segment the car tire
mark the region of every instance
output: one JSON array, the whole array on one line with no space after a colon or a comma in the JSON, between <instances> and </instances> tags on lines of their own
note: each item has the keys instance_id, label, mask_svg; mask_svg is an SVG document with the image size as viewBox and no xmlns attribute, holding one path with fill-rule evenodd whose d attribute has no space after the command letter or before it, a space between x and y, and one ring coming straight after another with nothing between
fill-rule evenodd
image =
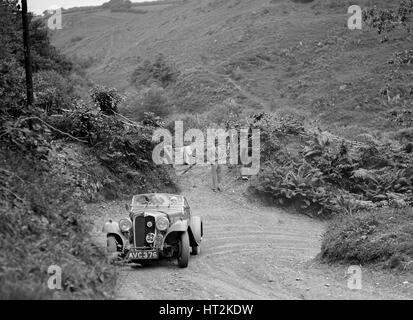
<instances>
[{"instance_id":1,"label":"car tire","mask_svg":"<svg viewBox=\"0 0 413 320\"><path fill-rule=\"evenodd\" d=\"M116 238L113 236L108 236L107 239L107 253L110 254L117 253L118 251L117 246L118 246Z\"/></svg>"},{"instance_id":2,"label":"car tire","mask_svg":"<svg viewBox=\"0 0 413 320\"><path fill-rule=\"evenodd\" d=\"M187 231L183 233L182 232L181 237L179 243L179 247L178 264L180 268L185 268L188 266L190 253L190 244L189 235Z\"/></svg>"},{"instance_id":3,"label":"car tire","mask_svg":"<svg viewBox=\"0 0 413 320\"><path fill-rule=\"evenodd\" d=\"M199 244L202 240L203 234L203 224L201 218L197 216L193 216L191 220L191 230L196 242Z\"/></svg>"},{"instance_id":4,"label":"car tire","mask_svg":"<svg viewBox=\"0 0 413 320\"><path fill-rule=\"evenodd\" d=\"M108 263L113 263L119 258L118 245L116 238L113 236L109 236L108 235L107 240L106 256Z\"/></svg>"}]
</instances>

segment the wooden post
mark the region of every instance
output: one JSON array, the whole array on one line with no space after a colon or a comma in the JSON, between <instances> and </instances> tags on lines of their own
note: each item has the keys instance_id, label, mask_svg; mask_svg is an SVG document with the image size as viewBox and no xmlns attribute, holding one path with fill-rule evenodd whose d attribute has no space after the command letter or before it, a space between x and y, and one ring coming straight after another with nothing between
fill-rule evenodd
<instances>
[{"instance_id":1,"label":"wooden post","mask_svg":"<svg viewBox=\"0 0 413 320\"><path fill-rule=\"evenodd\" d=\"M32 75L32 63L30 47L29 21L28 14L27 0L21 0L22 6L22 12L23 32L24 52L25 62L26 78L27 100L27 105L32 105L34 102L33 80Z\"/></svg>"}]
</instances>

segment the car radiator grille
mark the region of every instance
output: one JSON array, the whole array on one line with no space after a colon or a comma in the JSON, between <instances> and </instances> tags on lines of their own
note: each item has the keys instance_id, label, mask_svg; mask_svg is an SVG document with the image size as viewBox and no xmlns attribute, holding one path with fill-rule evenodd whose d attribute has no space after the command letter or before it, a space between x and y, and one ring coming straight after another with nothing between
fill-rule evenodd
<instances>
[{"instance_id":1,"label":"car radiator grille","mask_svg":"<svg viewBox=\"0 0 413 320\"><path fill-rule=\"evenodd\" d=\"M146 235L149 233L155 233L155 218L151 216L146 217L142 216L136 216L134 222L134 241L135 247L140 248L147 247L152 245L146 242ZM148 227L148 222L151 222L151 227Z\"/></svg>"}]
</instances>

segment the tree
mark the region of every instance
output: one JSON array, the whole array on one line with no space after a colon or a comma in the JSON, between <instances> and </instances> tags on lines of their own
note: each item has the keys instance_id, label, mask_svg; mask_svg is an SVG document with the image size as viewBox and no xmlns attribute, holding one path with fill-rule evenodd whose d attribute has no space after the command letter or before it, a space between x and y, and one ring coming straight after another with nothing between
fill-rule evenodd
<instances>
[{"instance_id":1,"label":"tree","mask_svg":"<svg viewBox=\"0 0 413 320\"><path fill-rule=\"evenodd\" d=\"M17 116L24 111L25 98L24 67L24 53L22 37L22 19L20 7L17 0L3 0L0 4L0 91L1 98L0 103L0 112L7 112L12 115ZM29 13L30 27L30 34L32 46L32 63L34 74L44 71L52 71L62 75L68 75L73 69L72 63L60 53L56 48L51 45L47 27L41 19L33 19L33 15Z\"/></svg>"},{"instance_id":2,"label":"tree","mask_svg":"<svg viewBox=\"0 0 413 320\"><path fill-rule=\"evenodd\" d=\"M115 9L128 9L132 7L132 2L129 0L110 0L110 1L103 4L102 7L102 8Z\"/></svg>"},{"instance_id":3,"label":"tree","mask_svg":"<svg viewBox=\"0 0 413 320\"><path fill-rule=\"evenodd\" d=\"M97 86L90 90L91 95L96 107L98 107L104 114L109 115L113 115L118 112L118 106L121 101L123 101L123 98L118 92L115 88L109 88L102 86Z\"/></svg>"}]
</instances>

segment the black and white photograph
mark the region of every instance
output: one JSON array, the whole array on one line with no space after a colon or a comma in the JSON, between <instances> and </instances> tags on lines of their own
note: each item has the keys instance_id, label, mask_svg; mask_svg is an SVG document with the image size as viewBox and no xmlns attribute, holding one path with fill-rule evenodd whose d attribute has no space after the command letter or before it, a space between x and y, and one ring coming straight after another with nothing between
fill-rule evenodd
<instances>
[{"instance_id":1,"label":"black and white photograph","mask_svg":"<svg viewBox=\"0 0 413 320\"><path fill-rule=\"evenodd\" d=\"M413 0L1 0L0 14L0 300L73 301L128 301L128 307L148 312L146 319L200 319L216 316L233 319L264 319L265 301L306 300L413 300Z\"/></svg>"}]
</instances>

